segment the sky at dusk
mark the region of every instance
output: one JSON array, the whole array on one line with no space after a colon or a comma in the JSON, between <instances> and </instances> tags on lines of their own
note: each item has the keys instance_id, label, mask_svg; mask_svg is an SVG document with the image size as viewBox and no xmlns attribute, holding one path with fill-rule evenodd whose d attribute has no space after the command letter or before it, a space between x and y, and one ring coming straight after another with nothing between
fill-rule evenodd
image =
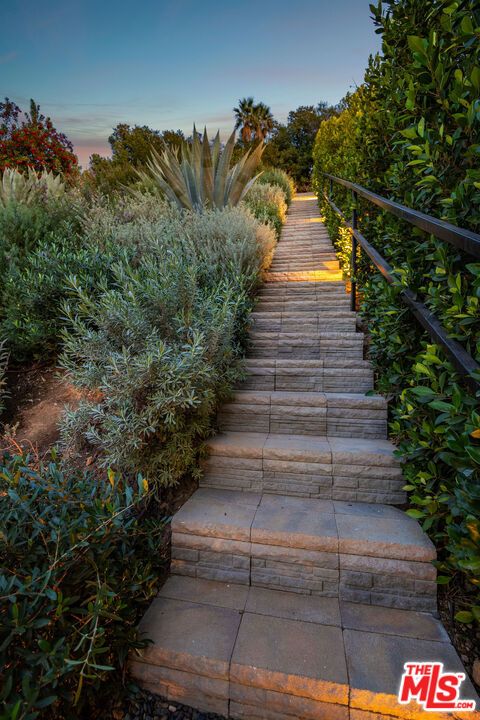
<instances>
[{"instance_id":1,"label":"sky at dusk","mask_svg":"<svg viewBox=\"0 0 480 720\"><path fill-rule=\"evenodd\" d=\"M273 0L235 2L210 0L127 0L11 0L0 8L0 93L25 108L32 96L59 129L69 136L84 167L91 153L109 154L108 135L118 122L146 125L159 130L180 129L190 135L194 121L200 129L205 125L212 132L220 129L224 136L233 128L232 109L240 97L252 95L270 106L276 119L284 122L289 110L323 100L336 104L350 88L361 82L368 57L381 47L370 16L369 0L305 0L301 3Z\"/></svg>"}]
</instances>

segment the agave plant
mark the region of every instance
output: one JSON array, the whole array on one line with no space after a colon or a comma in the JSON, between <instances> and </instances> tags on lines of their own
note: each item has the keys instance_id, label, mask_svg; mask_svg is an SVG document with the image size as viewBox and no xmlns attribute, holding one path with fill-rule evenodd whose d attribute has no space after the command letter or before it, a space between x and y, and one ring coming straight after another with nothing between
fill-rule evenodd
<instances>
[{"instance_id":1,"label":"agave plant","mask_svg":"<svg viewBox=\"0 0 480 720\"><path fill-rule=\"evenodd\" d=\"M258 176L253 177L265 147L262 142L253 149L248 150L234 167L229 167L235 144L235 130L222 149L218 132L211 146L205 128L202 139L194 127L192 143L183 142L179 155L176 151L167 147L161 155L153 149L151 157L147 164L150 173L138 171L139 176L147 183L153 180L169 200L175 202L179 207L200 211L205 207L223 208L227 206L235 206L241 201Z\"/></svg>"},{"instance_id":2,"label":"agave plant","mask_svg":"<svg viewBox=\"0 0 480 720\"><path fill-rule=\"evenodd\" d=\"M55 175L49 171L45 171L38 175L32 168L28 168L28 173L24 174L13 168L6 168L2 174L0 184L0 206L6 207L11 202L28 205L35 201L41 193L45 193L48 197L55 198L59 198L65 191L65 185L60 175Z\"/></svg>"}]
</instances>

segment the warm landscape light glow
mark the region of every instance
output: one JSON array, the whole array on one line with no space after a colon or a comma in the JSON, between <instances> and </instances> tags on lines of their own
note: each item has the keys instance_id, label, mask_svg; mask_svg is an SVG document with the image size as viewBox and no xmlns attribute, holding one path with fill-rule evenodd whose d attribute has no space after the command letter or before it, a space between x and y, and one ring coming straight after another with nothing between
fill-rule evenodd
<instances>
[{"instance_id":1,"label":"warm landscape light glow","mask_svg":"<svg viewBox=\"0 0 480 720\"><path fill-rule=\"evenodd\" d=\"M268 282L325 282L342 281L343 279L342 272L334 268L330 270L327 268L324 270L304 271L292 272L267 272L264 279ZM334 266L335 262L331 262Z\"/></svg>"}]
</instances>

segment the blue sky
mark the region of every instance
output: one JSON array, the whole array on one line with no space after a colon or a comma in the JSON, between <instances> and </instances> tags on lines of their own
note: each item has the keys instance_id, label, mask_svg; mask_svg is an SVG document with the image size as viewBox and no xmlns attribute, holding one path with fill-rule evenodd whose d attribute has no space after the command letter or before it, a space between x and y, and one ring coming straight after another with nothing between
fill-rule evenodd
<instances>
[{"instance_id":1,"label":"blue sky","mask_svg":"<svg viewBox=\"0 0 480 720\"><path fill-rule=\"evenodd\" d=\"M193 123L226 133L233 125L232 109L240 97L251 95L269 105L277 119L283 121L291 108L324 100L335 103L353 86L361 82L369 54L379 49L379 40L370 17L369 0L304 0L300 3L283 0L246 0L242 3L210 0L61 0L12 0L0 10L0 96L8 96L23 107L32 96L74 143L83 165L91 152L108 153L108 134L117 123L146 124L160 130L179 128L190 133Z\"/></svg>"}]
</instances>

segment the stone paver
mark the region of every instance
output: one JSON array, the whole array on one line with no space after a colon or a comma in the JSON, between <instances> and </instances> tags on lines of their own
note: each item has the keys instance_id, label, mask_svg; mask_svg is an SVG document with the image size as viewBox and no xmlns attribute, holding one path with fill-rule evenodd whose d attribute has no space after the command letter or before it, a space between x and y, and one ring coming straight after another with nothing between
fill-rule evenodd
<instances>
[{"instance_id":1,"label":"stone paver","mask_svg":"<svg viewBox=\"0 0 480 720\"><path fill-rule=\"evenodd\" d=\"M312 195L299 195L294 201L251 319L248 354L245 361L246 381L217 415L221 432L211 440L200 488L172 519L172 573L143 619L139 630L154 642L132 656L131 672L143 686L170 699L239 720L372 720L462 717L462 713L425 713L418 704L399 705L397 693L405 661L443 661L446 670L462 671L462 665L442 625L436 618L435 549L416 521L394 506L405 503L400 464L387 437L387 401L371 393L374 373L364 358L364 337L357 327L336 257ZM477 699L471 685L464 683L463 697Z\"/></svg>"},{"instance_id":2,"label":"stone paver","mask_svg":"<svg viewBox=\"0 0 480 720\"><path fill-rule=\"evenodd\" d=\"M154 642L138 652L140 662L159 666L163 665L183 671L215 678L229 679L229 664L242 616L236 609L160 597L155 599L145 615L139 627L140 637L147 636Z\"/></svg>"},{"instance_id":3,"label":"stone paver","mask_svg":"<svg viewBox=\"0 0 480 720\"><path fill-rule=\"evenodd\" d=\"M169 579L142 622L142 630L155 641L131 663L132 674L145 687L179 701L185 701L205 711L220 712L231 717L344 720L380 720L394 717L414 720L426 717L415 706L398 706L396 696L404 662L412 659L443 662L449 671L462 671L461 663L440 623L430 615L342 602L334 598L305 597L288 592L179 577ZM474 688L466 681L461 696L476 700ZM462 714L428 713L428 718L462 717ZM469 719L479 715L469 713Z\"/></svg>"}]
</instances>

